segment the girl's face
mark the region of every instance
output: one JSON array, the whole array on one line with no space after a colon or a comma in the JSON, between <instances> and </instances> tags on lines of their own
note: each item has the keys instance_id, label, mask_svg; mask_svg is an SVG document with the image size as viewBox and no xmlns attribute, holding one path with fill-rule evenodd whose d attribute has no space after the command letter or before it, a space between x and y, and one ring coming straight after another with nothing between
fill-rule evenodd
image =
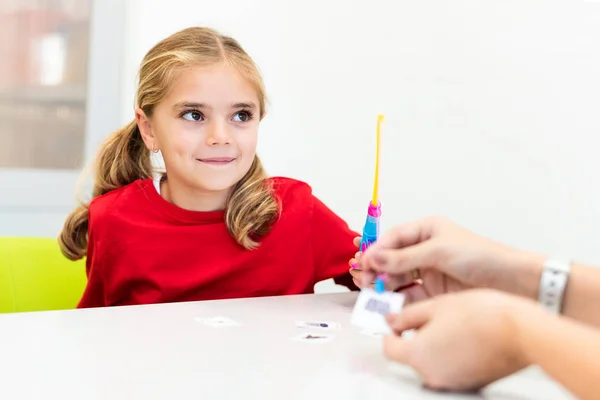
<instances>
[{"instance_id":1,"label":"girl's face","mask_svg":"<svg viewBox=\"0 0 600 400\"><path fill-rule=\"evenodd\" d=\"M208 67L196 67L183 71L173 83L164 99L155 107L152 117L147 118L141 109L136 110L138 124L147 147L161 150L169 180L185 187L191 192L225 192L230 190L248 171L255 157L260 113L257 93L252 84L242 77L235 68L225 64L218 64Z\"/></svg>"}]
</instances>

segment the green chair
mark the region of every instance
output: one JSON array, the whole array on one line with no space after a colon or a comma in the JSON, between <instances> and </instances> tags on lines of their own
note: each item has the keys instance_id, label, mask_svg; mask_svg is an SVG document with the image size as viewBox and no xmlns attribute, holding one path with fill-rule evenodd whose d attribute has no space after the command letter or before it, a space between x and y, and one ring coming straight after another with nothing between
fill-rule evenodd
<instances>
[{"instance_id":1,"label":"green chair","mask_svg":"<svg viewBox=\"0 0 600 400\"><path fill-rule=\"evenodd\" d=\"M85 259L73 262L62 255L56 239L50 238L28 238L0 237L0 313L55 310L75 308L84 290L86 284Z\"/></svg>"}]
</instances>

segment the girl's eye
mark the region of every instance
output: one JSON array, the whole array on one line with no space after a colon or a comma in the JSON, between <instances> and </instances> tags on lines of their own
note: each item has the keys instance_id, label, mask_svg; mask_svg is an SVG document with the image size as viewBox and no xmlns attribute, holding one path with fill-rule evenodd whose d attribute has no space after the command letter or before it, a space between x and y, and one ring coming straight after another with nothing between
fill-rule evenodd
<instances>
[{"instance_id":1,"label":"girl's eye","mask_svg":"<svg viewBox=\"0 0 600 400\"><path fill-rule=\"evenodd\" d=\"M235 122L246 122L251 120L252 118L252 114L247 111L240 111L234 115L233 120Z\"/></svg>"},{"instance_id":2,"label":"girl's eye","mask_svg":"<svg viewBox=\"0 0 600 400\"><path fill-rule=\"evenodd\" d=\"M189 121L199 121L203 120L203 116L200 112L196 111L188 111L182 115L182 118Z\"/></svg>"}]
</instances>

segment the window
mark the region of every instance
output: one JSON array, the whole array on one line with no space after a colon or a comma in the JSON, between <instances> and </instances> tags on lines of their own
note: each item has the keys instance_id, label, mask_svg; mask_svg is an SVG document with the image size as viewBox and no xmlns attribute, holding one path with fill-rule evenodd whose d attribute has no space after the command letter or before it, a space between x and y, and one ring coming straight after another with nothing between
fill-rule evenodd
<instances>
[{"instance_id":1,"label":"window","mask_svg":"<svg viewBox=\"0 0 600 400\"><path fill-rule=\"evenodd\" d=\"M127 25L128 0L0 0L0 236L56 237L68 213L76 204L75 193L81 170L89 165L104 138L124 124L122 116L122 82L125 48L129 40ZM76 193L88 195L86 187Z\"/></svg>"},{"instance_id":2,"label":"window","mask_svg":"<svg viewBox=\"0 0 600 400\"><path fill-rule=\"evenodd\" d=\"M91 0L0 0L0 93L0 168L69 170L80 169L83 165L85 149L86 106L87 92Z\"/></svg>"}]
</instances>

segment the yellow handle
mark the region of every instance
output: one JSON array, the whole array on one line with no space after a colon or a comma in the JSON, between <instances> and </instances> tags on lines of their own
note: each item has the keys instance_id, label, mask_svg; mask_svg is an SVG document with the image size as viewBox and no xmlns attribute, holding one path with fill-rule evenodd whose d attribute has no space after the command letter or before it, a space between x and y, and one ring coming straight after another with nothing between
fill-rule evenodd
<instances>
[{"instance_id":1,"label":"yellow handle","mask_svg":"<svg viewBox=\"0 0 600 400\"><path fill-rule=\"evenodd\" d=\"M375 170L374 185L372 201L372 206L378 206L378 195L379 173L380 146L381 125L385 118L383 114L379 114L377 117L376 138L376 159Z\"/></svg>"}]
</instances>

